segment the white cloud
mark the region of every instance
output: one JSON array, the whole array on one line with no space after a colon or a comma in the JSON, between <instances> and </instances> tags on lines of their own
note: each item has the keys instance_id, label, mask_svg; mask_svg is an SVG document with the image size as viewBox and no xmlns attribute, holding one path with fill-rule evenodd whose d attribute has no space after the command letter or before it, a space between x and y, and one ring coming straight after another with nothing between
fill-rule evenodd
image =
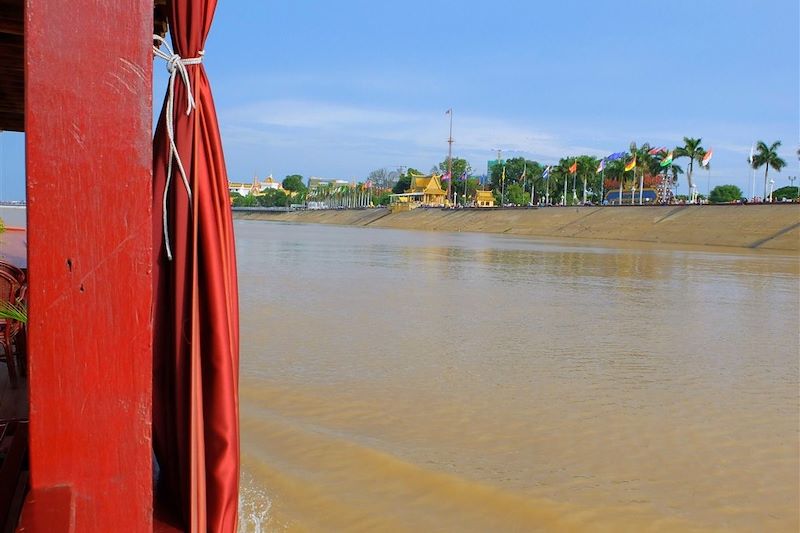
<instances>
[{"instance_id":1,"label":"white cloud","mask_svg":"<svg viewBox=\"0 0 800 533\"><path fill-rule=\"evenodd\" d=\"M220 110L220 119L231 175L237 177L273 173L277 176L297 172L302 174L344 178L363 177L376 167L407 165L426 171L446 157L449 118L442 109L405 110L335 102L298 99L273 99ZM534 128L520 119L509 120L461 112L456 108L453 123L454 155L466 158L478 173L485 171L486 161L495 157L493 149L502 148L506 157L524 156L548 163L573 155L584 154L599 156L627 148L631 138L656 145L674 146L683 140L672 125L646 132L632 124L606 124L599 128L588 119L576 125L565 121ZM733 182L748 191L751 172L745 161L751 146L742 140L751 135L732 125L709 124L703 134L704 145L715 150L710 186ZM781 183L797 166L793 148L784 144L782 151L790 166L777 178Z\"/></svg>"},{"instance_id":2,"label":"white cloud","mask_svg":"<svg viewBox=\"0 0 800 533\"><path fill-rule=\"evenodd\" d=\"M294 150L304 147L322 164L328 165L337 174L364 173L363 162L370 161L372 165L400 164L407 161L424 169L443 159L447 152L448 118L443 110L413 111L373 108L366 106L308 100L278 99L249 104L221 111L226 146L237 145L237 151L268 147ZM493 149L502 148L506 156L522 155L550 162L572 154L605 154L606 150L564 143L558 135L506 120L455 112L454 119L454 154L467 158L478 171L493 157ZM314 172L323 175L327 169L321 168ZM351 166L349 172L343 168L343 163ZM330 159L334 154L337 160Z\"/></svg>"}]
</instances>

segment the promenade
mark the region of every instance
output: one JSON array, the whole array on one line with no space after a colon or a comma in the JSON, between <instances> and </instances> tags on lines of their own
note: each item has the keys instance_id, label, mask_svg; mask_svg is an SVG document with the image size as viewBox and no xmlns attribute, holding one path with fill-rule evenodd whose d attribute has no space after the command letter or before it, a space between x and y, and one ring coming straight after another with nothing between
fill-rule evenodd
<instances>
[{"instance_id":1,"label":"promenade","mask_svg":"<svg viewBox=\"0 0 800 533\"><path fill-rule=\"evenodd\" d=\"M327 224L452 232L478 232L540 237L658 243L681 245L745 248L800 253L800 204L773 205L731 205L615 207L554 207L531 209L518 208L472 209L442 209L420 208L408 212L390 213L388 208L276 212L244 211L234 210L234 217L238 219Z\"/></svg>"}]
</instances>

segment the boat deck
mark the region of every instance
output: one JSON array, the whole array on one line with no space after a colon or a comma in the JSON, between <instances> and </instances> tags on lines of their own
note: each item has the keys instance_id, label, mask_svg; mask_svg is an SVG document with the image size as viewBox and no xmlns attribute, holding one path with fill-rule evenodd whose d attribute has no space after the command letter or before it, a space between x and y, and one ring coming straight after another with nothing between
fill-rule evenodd
<instances>
[{"instance_id":1,"label":"boat deck","mask_svg":"<svg viewBox=\"0 0 800 533\"><path fill-rule=\"evenodd\" d=\"M17 388L12 388L6 368L5 363L0 363L0 420L28 419L29 413L28 390L28 383L27 376L18 376L18 383Z\"/></svg>"}]
</instances>

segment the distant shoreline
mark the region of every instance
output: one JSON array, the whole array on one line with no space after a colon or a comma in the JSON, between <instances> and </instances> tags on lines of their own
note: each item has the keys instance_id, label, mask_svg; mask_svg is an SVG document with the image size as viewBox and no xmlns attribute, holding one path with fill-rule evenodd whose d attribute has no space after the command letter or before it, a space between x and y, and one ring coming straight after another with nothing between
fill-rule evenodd
<instances>
[{"instance_id":1,"label":"distant shoreline","mask_svg":"<svg viewBox=\"0 0 800 533\"><path fill-rule=\"evenodd\" d=\"M378 227L385 228L455 232L472 232L568 239L624 241L699 246L730 247L800 253L800 204L771 204L761 205L587 207L553 207L534 209L515 208L497 209L441 209L423 208L393 214L386 208L294 211L282 212L234 208L234 219Z\"/></svg>"}]
</instances>

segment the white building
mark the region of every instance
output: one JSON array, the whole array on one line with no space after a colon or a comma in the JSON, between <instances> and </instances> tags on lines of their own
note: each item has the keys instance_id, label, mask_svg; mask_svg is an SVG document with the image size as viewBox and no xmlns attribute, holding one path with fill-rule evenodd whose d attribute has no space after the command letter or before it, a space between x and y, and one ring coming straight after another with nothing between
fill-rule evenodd
<instances>
[{"instance_id":1,"label":"white building","mask_svg":"<svg viewBox=\"0 0 800 533\"><path fill-rule=\"evenodd\" d=\"M242 196L255 195L261 195L268 189L283 190L282 186L280 182L276 182L270 174L262 183L257 176L253 178L252 183L238 182L229 182L229 192L233 193L237 193Z\"/></svg>"}]
</instances>

